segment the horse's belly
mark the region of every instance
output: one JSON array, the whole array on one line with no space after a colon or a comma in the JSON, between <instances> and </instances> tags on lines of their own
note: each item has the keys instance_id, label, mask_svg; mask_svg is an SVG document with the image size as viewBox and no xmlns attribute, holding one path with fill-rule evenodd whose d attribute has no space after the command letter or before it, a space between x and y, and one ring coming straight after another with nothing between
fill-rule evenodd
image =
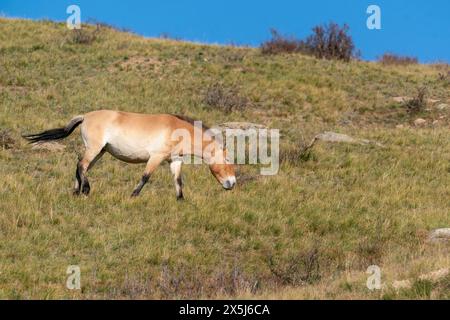
<instances>
[{"instance_id":1,"label":"horse's belly","mask_svg":"<svg viewBox=\"0 0 450 320\"><path fill-rule=\"evenodd\" d=\"M119 144L107 144L105 150L115 157L123 161L131 163L138 163L147 162L150 157L150 153L144 148L139 146L134 146L123 144L117 145Z\"/></svg>"}]
</instances>

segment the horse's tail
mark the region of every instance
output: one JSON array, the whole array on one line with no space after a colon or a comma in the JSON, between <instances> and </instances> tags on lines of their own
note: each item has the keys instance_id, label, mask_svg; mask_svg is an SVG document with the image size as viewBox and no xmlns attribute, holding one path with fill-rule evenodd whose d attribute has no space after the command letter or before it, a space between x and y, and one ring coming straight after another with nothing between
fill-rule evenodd
<instances>
[{"instance_id":1,"label":"horse's tail","mask_svg":"<svg viewBox=\"0 0 450 320\"><path fill-rule=\"evenodd\" d=\"M74 131L76 127L82 123L84 119L84 115L80 115L71 119L69 123L65 127L61 128L52 129L39 133L35 134L21 135L31 143L50 141L63 139L67 137Z\"/></svg>"}]
</instances>

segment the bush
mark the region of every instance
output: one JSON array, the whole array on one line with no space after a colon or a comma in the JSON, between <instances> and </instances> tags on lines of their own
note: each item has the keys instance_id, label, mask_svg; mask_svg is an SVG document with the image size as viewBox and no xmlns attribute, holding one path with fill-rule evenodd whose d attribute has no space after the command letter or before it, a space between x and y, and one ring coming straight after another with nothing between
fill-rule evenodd
<instances>
[{"instance_id":1,"label":"bush","mask_svg":"<svg viewBox=\"0 0 450 320\"><path fill-rule=\"evenodd\" d=\"M75 44L83 44L88 45L93 43L97 38L99 31L100 33L101 25L97 24L96 28L94 30L90 31L91 30L85 28L79 29L75 29L71 30L71 37L70 41Z\"/></svg>"},{"instance_id":2,"label":"bush","mask_svg":"<svg viewBox=\"0 0 450 320\"><path fill-rule=\"evenodd\" d=\"M360 55L355 51L355 47L352 38L349 34L349 27L345 24L341 27L335 23L332 22L327 25L313 27L313 34L307 38L305 42L302 44L301 49L319 58L342 60L347 62L354 58L358 57Z\"/></svg>"},{"instance_id":3,"label":"bush","mask_svg":"<svg viewBox=\"0 0 450 320\"><path fill-rule=\"evenodd\" d=\"M234 110L242 110L249 105L249 101L246 97L242 97L239 93L237 87L226 87L219 83L216 83L207 88L204 99L204 103L208 106L213 108L217 108L227 113L228 113Z\"/></svg>"},{"instance_id":4,"label":"bush","mask_svg":"<svg viewBox=\"0 0 450 320\"><path fill-rule=\"evenodd\" d=\"M261 52L268 55L286 53L291 53L298 52L300 47L301 41L294 38L288 38L282 35L275 29L271 29L272 39L269 40L261 44Z\"/></svg>"},{"instance_id":5,"label":"bush","mask_svg":"<svg viewBox=\"0 0 450 320\"><path fill-rule=\"evenodd\" d=\"M315 158L312 152L312 148L316 142L316 138L314 138L308 142L301 137L299 142L293 145L290 144L282 147L280 151L280 163L289 163L293 165L298 165L302 163L302 162L306 162Z\"/></svg>"},{"instance_id":6,"label":"bush","mask_svg":"<svg viewBox=\"0 0 450 320\"><path fill-rule=\"evenodd\" d=\"M422 111L426 108L427 104L426 95L427 95L427 91L426 87L421 87L417 89L417 95L413 98L406 102L405 106L406 106L408 112L411 113L417 113Z\"/></svg>"},{"instance_id":7,"label":"bush","mask_svg":"<svg viewBox=\"0 0 450 320\"><path fill-rule=\"evenodd\" d=\"M347 62L354 58L356 58L360 55L356 51L352 38L349 34L349 27L345 24L341 27L335 23L330 23L326 25L317 26L313 28L313 34L306 38L306 40L299 40L292 37L288 37L282 36L277 30L271 29L272 39L263 43L260 48L263 54L270 54L291 53L298 52L314 56L318 58L342 60Z\"/></svg>"},{"instance_id":8,"label":"bush","mask_svg":"<svg viewBox=\"0 0 450 320\"><path fill-rule=\"evenodd\" d=\"M378 59L378 62L384 65L404 65L417 64L419 60L415 57L401 56L389 53L386 53Z\"/></svg>"}]
</instances>

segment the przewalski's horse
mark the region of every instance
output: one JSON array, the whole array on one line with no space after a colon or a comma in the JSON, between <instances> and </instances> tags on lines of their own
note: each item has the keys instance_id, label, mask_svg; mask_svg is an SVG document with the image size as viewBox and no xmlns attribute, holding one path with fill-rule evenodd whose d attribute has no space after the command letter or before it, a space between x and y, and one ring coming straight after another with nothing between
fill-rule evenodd
<instances>
[{"instance_id":1,"label":"przewalski's horse","mask_svg":"<svg viewBox=\"0 0 450 320\"><path fill-rule=\"evenodd\" d=\"M218 181L227 190L232 189L236 183L234 167L227 159L227 152L220 142L213 138L205 128L201 129L200 136L200 143L195 143L194 132L198 128L193 126L193 120L186 117L166 114L152 115L105 110L101 110L74 117L64 128L52 129L37 134L23 135L26 139L33 143L63 139L70 135L81 123L81 135L86 148L83 158L78 162L76 173L75 194L89 194L90 188L86 173L106 151L120 160L130 163L146 163L146 167L140 182L131 195L136 197L148 181L151 174L163 161L168 161L175 181L177 199L183 199L181 172L182 157L187 155L200 157L209 164L211 172ZM173 139L173 134L177 129L188 134L190 139ZM209 153L203 151L208 147Z\"/></svg>"}]
</instances>

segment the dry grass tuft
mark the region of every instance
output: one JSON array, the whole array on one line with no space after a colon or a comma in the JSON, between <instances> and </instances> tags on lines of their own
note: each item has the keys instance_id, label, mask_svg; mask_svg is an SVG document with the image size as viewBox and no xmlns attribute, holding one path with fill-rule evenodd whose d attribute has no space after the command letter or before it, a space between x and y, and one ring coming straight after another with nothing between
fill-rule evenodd
<instances>
[{"instance_id":1,"label":"dry grass tuft","mask_svg":"<svg viewBox=\"0 0 450 320\"><path fill-rule=\"evenodd\" d=\"M12 137L11 132L11 131L7 129L4 129L0 130L0 148L5 149L12 149L15 145L16 143L14 138Z\"/></svg>"},{"instance_id":2,"label":"dry grass tuft","mask_svg":"<svg viewBox=\"0 0 450 320\"><path fill-rule=\"evenodd\" d=\"M389 53L384 53L378 60L378 62L382 64L387 66L390 65L398 65L403 66L415 64L418 64L418 59L415 57L402 56Z\"/></svg>"},{"instance_id":3,"label":"dry grass tuft","mask_svg":"<svg viewBox=\"0 0 450 320\"><path fill-rule=\"evenodd\" d=\"M101 28L102 28L100 24L97 24L95 28L91 30L86 27L82 27L81 29L74 29L70 31L70 36L69 41L74 44L90 45L96 41L100 32L101 32Z\"/></svg>"},{"instance_id":4,"label":"dry grass tuft","mask_svg":"<svg viewBox=\"0 0 450 320\"><path fill-rule=\"evenodd\" d=\"M408 112L413 114L421 112L425 110L427 106L427 93L428 91L426 87L421 87L417 89L417 94L411 99L407 101L406 100L405 106Z\"/></svg>"},{"instance_id":5,"label":"dry grass tuft","mask_svg":"<svg viewBox=\"0 0 450 320\"><path fill-rule=\"evenodd\" d=\"M236 86L227 87L220 83L215 83L207 88L204 97L204 103L210 108L214 108L226 113L229 113L233 111L241 111L250 105L249 100L245 97L241 96Z\"/></svg>"}]
</instances>

